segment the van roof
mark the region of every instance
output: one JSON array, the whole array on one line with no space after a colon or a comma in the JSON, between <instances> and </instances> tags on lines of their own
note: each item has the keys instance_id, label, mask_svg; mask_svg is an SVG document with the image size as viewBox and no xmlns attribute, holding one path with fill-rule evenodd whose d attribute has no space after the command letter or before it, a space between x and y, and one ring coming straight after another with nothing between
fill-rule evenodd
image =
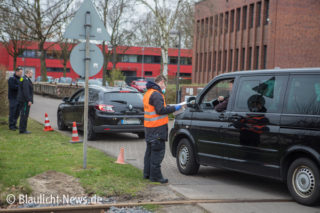
<instances>
[{"instance_id":1,"label":"van roof","mask_svg":"<svg viewBox=\"0 0 320 213\"><path fill-rule=\"evenodd\" d=\"M320 74L320 68L296 68L284 69L281 68L277 69L259 70L241 71L226 73L224 73L218 76L219 77L233 76L242 75L255 75L268 74L272 74L277 73L275 74L294 73L315 73Z\"/></svg>"}]
</instances>

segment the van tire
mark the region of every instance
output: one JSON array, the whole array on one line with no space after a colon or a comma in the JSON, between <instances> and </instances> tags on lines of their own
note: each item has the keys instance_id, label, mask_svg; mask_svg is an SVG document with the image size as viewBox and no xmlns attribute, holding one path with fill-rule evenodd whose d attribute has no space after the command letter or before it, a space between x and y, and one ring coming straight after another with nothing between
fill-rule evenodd
<instances>
[{"instance_id":1,"label":"van tire","mask_svg":"<svg viewBox=\"0 0 320 213\"><path fill-rule=\"evenodd\" d=\"M194 154L194 150L188 139L184 138L179 141L176 154L176 162L179 170L181 174L190 175L197 174L200 166L197 162Z\"/></svg>"},{"instance_id":2,"label":"van tire","mask_svg":"<svg viewBox=\"0 0 320 213\"><path fill-rule=\"evenodd\" d=\"M320 182L319 167L311 160L307 158L298 158L291 164L288 170L287 179L287 186L293 198L299 203L306 205L310 205L310 206L318 204L320 200Z\"/></svg>"}]
</instances>

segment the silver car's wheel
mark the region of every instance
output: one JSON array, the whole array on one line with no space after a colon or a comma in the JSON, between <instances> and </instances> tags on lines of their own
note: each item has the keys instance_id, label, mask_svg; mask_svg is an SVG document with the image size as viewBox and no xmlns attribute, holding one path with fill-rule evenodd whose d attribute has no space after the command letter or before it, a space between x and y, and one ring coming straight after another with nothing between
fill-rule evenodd
<instances>
[{"instance_id":1,"label":"silver car's wheel","mask_svg":"<svg viewBox=\"0 0 320 213\"><path fill-rule=\"evenodd\" d=\"M180 148L179 153L179 161L181 168L185 169L189 160L189 152L188 148L184 145L183 144Z\"/></svg>"},{"instance_id":2,"label":"silver car's wheel","mask_svg":"<svg viewBox=\"0 0 320 213\"><path fill-rule=\"evenodd\" d=\"M290 192L293 198L298 202L305 205L313 205L317 204L320 200L320 181L319 166L315 162L310 159L306 158L298 158L291 164L288 170L287 179L287 185Z\"/></svg>"},{"instance_id":3,"label":"silver car's wheel","mask_svg":"<svg viewBox=\"0 0 320 213\"><path fill-rule=\"evenodd\" d=\"M305 166L301 166L297 168L296 168L292 177L292 183L294 187L295 192L300 196L304 198L307 198L312 195L315 189L315 177L312 170L309 167Z\"/></svg>"},{"instance_id":4,"label":"silver car's wheel","mask_svg":"<svg viewBox=\"0 0 320 213\"><path fill-rule=\"evenodd\" d=\"M195 174L198 172L199 166L198 162L196 161L195 152L192 145L191 144L188 139L184 138L179 141L176 151L176 161L179 171L183 174L190 175Z\"/></svg>"}]
</instances>

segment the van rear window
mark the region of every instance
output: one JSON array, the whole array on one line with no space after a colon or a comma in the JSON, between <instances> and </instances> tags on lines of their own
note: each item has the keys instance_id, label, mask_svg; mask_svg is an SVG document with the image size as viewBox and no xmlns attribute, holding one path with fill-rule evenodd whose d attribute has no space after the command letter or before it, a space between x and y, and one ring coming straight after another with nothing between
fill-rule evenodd
<instances>
[{"instance_id":1,"label":"van rear window","mask_svg":"<svg viewBox=\"0 0 320 213\"><path fill-rule=\"evenodd\" d=\"M111 100L125 103L135 104L139 105L139 104L143 105L143 97L141 93L133 92L119 93L121 92L113 92L111 93L105 93L104 96L104 101L105 103L109 103Z\"/></svg>"},{"instance_id":2,"label":"van rear window","mask_svg":"<svg viewBox=\"0 0 320 213\"><path fill-rule=\"evenodd\" d=\"M285 104L285 113L294 114L301 114L320 115L320 75L307 75L300 76L302 75L295 75L297 76L292 76L289 84L287 96L288 98Z\"/></svg>"}]
</instances>

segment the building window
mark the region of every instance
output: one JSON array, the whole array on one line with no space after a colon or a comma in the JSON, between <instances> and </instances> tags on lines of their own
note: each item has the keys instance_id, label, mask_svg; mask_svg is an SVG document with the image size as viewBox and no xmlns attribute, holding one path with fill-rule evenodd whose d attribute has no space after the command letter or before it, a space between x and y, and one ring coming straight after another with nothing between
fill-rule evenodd
<instances>
[{"instance_id":1,"label":"building window","mask_svg":"<svg viewBox=\"0 0 320 213\"><path fill-rule=\"evenodd\" d=\"M225 21L224 32L227 33L228 31L229 17L229 12L226 12L225 15Z\"/></svg>"},{"instance_id":2,"label":"building window","mask_svg":"<svg viewBox=\"0 0 320 213\"><path fill-rule=\"evenodd\" d=\"M247 65L249 71L250 70L252 69L252 47L249 47L248 58L248 67Z\"/></svg>"},{"instance_id":3,"label":"building window","mask_svg":"<svg viewBox=\"0 0 320 213\"><path fill-rule=\"evenodd\" d=\"M202 72L202 71L203 59L202 61L203 57L203 55L204 54L200 53L200 57L199 66L199 71Z\"/></svg>"},{"instance_id":4,"label":"building window","mask_svg":"<svg viewBox=\"0 0 320 213\"><path fill-rule=\"evenodd\" d=\"M269 0L265 0L265 12L264 10L265 14L265 18L264 23L266 26L269 22Z\"/></svg>"},{"instance_id":5,"label":"building window","mask_svg":"<svg viewBox=\"0 0 320 213\"><path fill-rule=\"evenodd\" d=\"M236 24L237 22L236 26L236 30L239 31L240 29L240 17L241 9L239 8L237 8L236 15Z\"/></svg>"},{"instance_id":6,"label":"building window","mask_svg":"<svg viewBox=\"0 0 320 213\"><path fill-rule=\"evenodd\" d=\"M214 24L215 22L214 27L214 35L216 36L217 35L218 25L218 15L215 15L215 17Z\"/></svg>"},{"instance_id":7,"label":"building window","mask_svg":"<svg viewBox=\"0 0 320 213\"><path fill-rule=\"evenodd\" d=\"M223 71L225 72L227 68L226 66L227 64L227 52L225 49L224 53L223 66Z\"/></svg>"},{"instance_id":8,"label":"building window","mask_svg":"<svg viewBox=\"0 0 320 213\"><path fill-rule=\"evenodd\" d=\"M206 72L207 70L207 53L204 53L204 66L203 71Z\"/></svg>"},{"instance_id":9,"label":"building window","mask_svg":"<svg viewBox=\"0 0 320 213\"><path fill-rule=\"evenodd\" d=\"M41 54L41 52L36 50L23 50L21 55L19 55L19 57L28 58L40 58Z\"/></svg>"},{"instance_id":10,"label":"building window","mask_svg":"<svg viewBox=\"0 0 320 213\"><path fill-rule=\"evenodd\" d=\"M48 67L46 68L47 72L64 72L64 68L50 67ZM70 72L70 68L67 68L66 71L67 72L69 73Z\"/></svg>"},{"instance_id":11,"label":"building window","mask_svg":"<svg viewBox=\"0 0 320 213\"><path fill-rule=\"evenodd\" d=\"M244 70L245 60L245 48L242 48L242 57L241 55L242 59L241 66L241 70Z\"/></svg>"},{"instance_id":12,"label":"building window","mask_svg":"<svg viewBox=\"0 0 320 213\"><path fill-rule=\"evenodd\" d=\"M144 74L144 76L152 76L153 75L152 71L145 71Z\"/></svg>"},{"instance_id":13,"label":"building window","mask_svg":"<svg viewBox=\"0 0 320 213\"><path fill-rule=\"evenodd\" d=\"M257 5L257 15L256 26L259 27L260 26L261 18L261 2L258 2Z\"/></svg>"},{"instance_id":14,"label":"building window","mask_svg":"<svg viewBox=\"0 0 320 213\"><path fill-rule=\"evenodd\" d=\"M256 60L255 69L259 69L259 53L260 49L258 45L256 48Z\"/></svg>"},{"instance_id":15,"label":"building window","mask_svg":"<svg viewBox=\"0 0 320 213\"><path fill-rule=\"evenodd\" d=\"M205 20L205 37L208 37L209 21L209 20L207 17Z\"/></svg>"},{"instance_id":16,"label":"building window","mask_svg":"<svg viewBox=\"0 0 320 213\"><path fill-rule=\"evenodd\" d=\"M232 71L232 66L233 60L232 62L233 58L233 51L231 48L229 55L229 65L228 70L229 72Z\"/></svg>"},{"instance_id":17,"label":"building window","mask_svg":"<svg viewBox=\"0 0 320 213\"><path fill-rule=\"evenodd\" d=\"M210 38L212 36L213 32L213 17L210 17Z\"/></svg>"},{"instance_id":18,"label":"building window","mask_svg":"<svg viewBox=\"0 0 320 213\"><path fill-rule=\"evenodd\" d=\"M201 37L200 36L200 20L198 20L197 23L197 38Z\"/></svg>"},{"instance_id":19,"label":"building window","mask_svg":"<svg viewBox=\"0 0 320 213\"><path fill-rule=\"evenodd\" d=\"M250 20L250 28L254 27L253 26L254 20L254 4L250 4L250 11L248 12L250 12L249 16Z\"/></svg>"},{"instance_id":20,"label":"building window","mask_svg":"<svg viewBox=\"0 0 320 213\"><path fill-rule=\"evenodd\" d=\"M218 64L218 72L221 71L221 51L219 51L218 54L218 62L217 60Z\"/></svg>"},{"instance_id":21,"label":"building window","mask_svg":"<svg viewBox=\"0 0 320 213\"><path fill-rule=\"evenodd\" d=\"M247 22L247 6L244 6L243 9L243 30L247 29L246 28Z\"/></svg>"},{"instance_id":22,"label":"building window","mask_svg":"<svg viewBox=\"0 0 320 213\"><path fill-rule=\"evenodd\" d=\"M208 72L211 72L212 56L212 52L209 52L208 65Z\"/></svg>"},{"instance_id":23,"label":"building window","mask_svg":"<svg viewBox=\"0 0 320 213\"><path fill-rule=\"evenodd\" d=\"M264 45L264 49L263 52L264 56L263 54L264 59L263 64L263 69L266 69L267 65L267 45Z\"/></svg>"},{"instance_id":24,"label":"building window","mask_svg":"<svg viewBox=\"0 0 320 213\"><path fill-rule=\"evenodd\" d=\"M233 32L234 30L234 16L235 18L234 14L235 12L233 9L231 12L231 22L230 31Z\"/></svg>"},{"instance_id":25,"label":"building window","mask_svg":"<svg viewBox=\"0 0 320 213\"><path fill-rule=\"evenodd\" d=\"M204 19L202 19L201 22L201 37L205 36L204 35Z\"/></svg>"},{"instance_id":26,"label":"building window","mask_svg":"<svg viewBox=\"0 0 320 213\"><path fill-rule=\"evenodd\" d=\"M133 63L137 63L138 61L138 56L136 55L122 55L122 61L121 59L122 62Z\"/></svg>"},{"instance_id":27,"label":"building window","mask_svg":"<svg viewBox=\"0 0 320 213\"><path fill-rule=\"evenodd\" d=\"M213 70L215 73L216 69L216 62L217 64L216 59L216 53L217 55L216 51L214 51L213 60Z\"/></svg>"},{"instance_id":28,"label":"building window","mask_svg":"<svg viewBox=\"0 0 320 213\"><path fill-rule=\"evenodd\" d=\"M234 66L234 70L238 70L238 66L239 54L239 49L236 49L235 56L235 61L233 62L235 62Z\"/></svg>"},{"instance_id":29,"label":"building window","mask_svg":"<svg viewBox=\"0 0 320 213\"><path fill-rule=\"evenodd\" d=\"M219 20L220 25L219 30L220 30L220 34L224 33L223 32L222 28L223 30L222 25L223 27L223 14L220 14L220 22Z\"/></svg>"},{"instance_id":30,"label":"building window","mask_svg":"<svg viewBox=\"0 0 320 213\"><path fill-rule=\"evenodd\" d=\"M195 72L198 72L199 60L199 53L196 53L196 59L195 62L196 60L195 68L196 66Z\"/></svg>"},{"instance_id":31,"label":"building window","mask_svg":"<svg viewBox=\"0 0 320 213\"><path fill-rule=\"evenodd\" d=\"M174 56L170 56L169 59L169 64L177 64L178 62L178 57Z\"/></svg>"}]
</instances>

